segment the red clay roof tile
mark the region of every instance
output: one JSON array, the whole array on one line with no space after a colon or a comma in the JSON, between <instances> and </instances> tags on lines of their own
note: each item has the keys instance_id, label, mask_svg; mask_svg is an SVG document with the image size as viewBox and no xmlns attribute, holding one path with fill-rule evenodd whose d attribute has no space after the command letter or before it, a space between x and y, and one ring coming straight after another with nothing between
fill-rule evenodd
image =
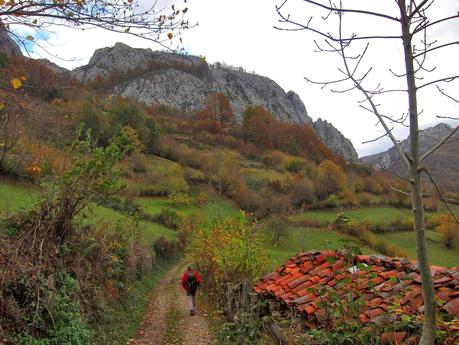
<instances>
[{"instance_id":1,"label":"red clay roof tile","mask_svg":"<svg viewBox=\"0 0 459 345\"><path fill-rule=\"evenodd\" d=\"M459 315L459 297L455 297L457 298L452 299L442 307L445 310L449 313L453 315Z\"/></svg>"},{"instance_id":2,"label":"red clay roof tile","mask_svg":"<svg viewBox=\"0 0 459 345\"><path fill-rule=\"evenodd\" d=\"M379 256L361 255L350 260L346 259L343 253L336 251L326 251L304 253L297 255L275 271L265 276L254 288L255 293L280 300L285 304L308 316L308 328L318 324L325 311L315 303L319 298L313 291L326 287L333 290L340 296L351 292L354 299L361 295L367 301L365 310L361 313L360 318L362 322L378 322L391 312L389 306L400 302L400 308L406 313L421 313L423 306L419 273L416 261ZM433 265L431 269L433 276L437 299L442 301L441 308L451 314L459 316L459 268L453 268L449 269ZM368 266L364 269L359 269L358 263L364 263ZM326 259L333 256L336 261ZM347 270L353 266L353 271Z\"/></svg>"}]
</instances>

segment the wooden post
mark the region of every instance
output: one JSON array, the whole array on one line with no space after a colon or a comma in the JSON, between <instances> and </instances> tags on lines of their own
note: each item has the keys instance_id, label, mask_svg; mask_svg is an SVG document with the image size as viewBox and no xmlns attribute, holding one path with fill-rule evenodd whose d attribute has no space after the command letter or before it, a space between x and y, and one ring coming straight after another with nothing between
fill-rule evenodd
<instances>
[{"instance_id":1,"label":"wooden post","mask_svg":"<svg viewBox=\"0 0 459 345\"><path fill-rule=\"evenodd\" d=\"M233 302L234 298L233 288L232 287L228 285L227 287L226 300L226 308L225 313L228 320L232 322L234 318Z\"/></svg>"},{"instance_id":2,"label":"wooden post","mask_svg":"<svg viewBox=\"0 0 459 345\"><path fill-rule=\"evenodd\" d=\"M280 345L289 345L289 343L283 334L280 328L270 317L266 316L262 318L264 326L265 327L268 333L268 334L274 342L275 344Z\"/></svg>"}]
</instances>

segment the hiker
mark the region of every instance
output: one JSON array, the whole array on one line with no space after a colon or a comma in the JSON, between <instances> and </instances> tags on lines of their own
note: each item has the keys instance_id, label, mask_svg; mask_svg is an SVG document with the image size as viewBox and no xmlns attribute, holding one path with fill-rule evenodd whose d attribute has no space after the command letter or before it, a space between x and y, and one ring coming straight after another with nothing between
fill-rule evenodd
<instances>
[{"instance_id":1,"label":"hiker","mask_svg":"<svg viewBox=\"0 0 459 345\"><path fill-rule=\"evenodd\" d=\"M191 268L189 265L187 269L184 273L182 277L182 288L186 291L187 295L188 305L190 315L194 315L196 307L195 306L195 297L197 289L201 284L201 279L198 273Z\"/></svg>"}]
</instances>

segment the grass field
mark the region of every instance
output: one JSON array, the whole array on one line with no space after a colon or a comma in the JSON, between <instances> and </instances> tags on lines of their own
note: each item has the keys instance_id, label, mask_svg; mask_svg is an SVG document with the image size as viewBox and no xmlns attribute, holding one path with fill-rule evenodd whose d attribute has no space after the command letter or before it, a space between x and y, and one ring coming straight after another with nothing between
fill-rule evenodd
<instances>
[{"instance_id":1,"label":"grass field","mask_svg":"<svg viewBox=\"0 0 459 345\"><path fill-rule=\"evenodd\" d=\"M296 254L304 251L308 251L314 249L320 250L331 249L341 249L345 248L347 244L355 245L360 247L363 253L368 254L375 251L367 247L359 246L356 242L337 232L325 229L313 229L297 227L290 227L288 236L281 238L279 242L274 246L268 243L265 245L272 259L272 268L277 267L285 262L290 258Z\"/></svg>"},{"instance_id":2,"label":"grass field","mask_svg":"<svg viewBox=\"0 0 459 345\"><path fill-rule=\"evenodd\" d=\"M434 231L427 231L427 242L431 264L450 267L459 267L459 248L451 249L446 248L440 241L440 234ZM398 232L396 233L388 233L375 235L378 237L383 238L393 244L406 250L410 259L416 259L416 254L414 232Z\"/></svg>"},{"instance_id":3,"label":"grass field","mask_svg":"<svg viewBox=\"0 0 459 345\"><path fill-rule=\"evenodd\" d=\"M32 187L28 187L22 184L13 183L7 182L0 180L0 216L7 216L13 212L17 211L21 209L30 207L33 203L39 201L39 193Z\"/></svg>"},{"instance_id":4,"label":"grass field","mask_svg":"<svg viewBox=\"0 0 459 345\"><path fill-rule=\"evenodd\" d=\"M211 220L218 218L241 218L242 216L239 210L230 202L226 200L220 199L211 200L201 207L194 205L176 207L170 202L168 198L152 198L142 197L134 200L140 205L141 205L144 212L149 215L157 215L164 209L171 209L181 213L185 216L196 215L200 214L207 219Z\"/></svg>"},{"instance_id":5,"label":"grass field","mask_svg":"<svg viewBox=\"0 0 459 345\"><path fill-rule=\"evenodd\" d=\"M396 220L404 220L412 217L412 213L410 209L405 209L386 207L370 207L366 208L362 208L349 210L344 210L344 214L352 220L359 223L364 222L388 224ZM331 210L312 210L290 216L290 221L302 221L306 220L315 221L324 224L334 223L340 210L333 209ZM427 217L436 215L445 212L441 210L436 212L426 212ZM459 215L459 209L457 208L455 210Z\"/></svg>"},{"instance_id":6,"label":"grass field","mask_svg":"<svg viewBox=\"0 0 459 345\"><path fill-rule=\"evenodd\" d=\"M125 214L112 209L96 205L91 205L84 213L84 217L86 218L85 222L92 224L99 225L103 223L116 224L120 226L127 221L129 217ZM176 232L160 224L148 221L140 220L137 230L140 237L147 242L149 242L160 236L164 236L169 239L176 239Z\"/></svg>"}]
</instances>

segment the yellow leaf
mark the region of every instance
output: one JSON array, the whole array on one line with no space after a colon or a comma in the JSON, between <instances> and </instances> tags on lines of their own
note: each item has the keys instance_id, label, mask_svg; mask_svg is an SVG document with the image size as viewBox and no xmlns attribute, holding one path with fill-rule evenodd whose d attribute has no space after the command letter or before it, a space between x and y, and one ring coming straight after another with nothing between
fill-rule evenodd
<instances>
[{"instance_id":1,"label":"yellow leaf","mask_svg":"<svg viewBox=\"0 0 459 345\"><path fill-rule=\"evenodd\" d=\"M15 89L19 89L22 85L22 83L20 79L19 78L15 78L11 80L11 86Z\"/></svg>"},{"instance_id":2,"label":"yellow leaf","mask_svg":"<svg viewBox=\"0 0 459 345\"><path fill-rule=\"evenodd\" d=\"M167 35L168 38L171 39L173 38L173 35L170 31Z\"/></svg>"},{"instance_id":3,"label":"yellow leaf","mask_svg":"<svg viewBox=\"0 0 459 345\"><path fill-rule=\"evenodd\" d=\"M4 109L5 106L4 105L1 101L0 103L0 110ZM0 0L0 1L1 1L2 0Z\"/></svg>"},{"instance_id":4,"label":"yellow leaf","mask_svg":"<svg viewBox=\"0 0 459 345\"><path fill-rule=\"evenodd\" d=\"M26 76L22 76L19 78L23 81L27 80L27 77Z\"/></svg>"}]
</instances>

